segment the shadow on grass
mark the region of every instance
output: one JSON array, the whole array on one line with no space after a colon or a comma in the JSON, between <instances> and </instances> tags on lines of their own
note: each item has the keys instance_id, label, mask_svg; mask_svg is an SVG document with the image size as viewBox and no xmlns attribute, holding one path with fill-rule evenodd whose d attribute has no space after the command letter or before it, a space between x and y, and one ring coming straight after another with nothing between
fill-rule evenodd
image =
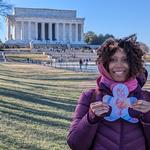
<instances>
[{"instance_id":1,"label":"shadow on grass","mask_svg":"<svg viewBox=\"0 0 150 150\"><path fill-rule=\"evenodd\" d=\"M60 76L62 75L58 75L54 74L55 73L49 75L45 74L39 75L41 74L36 75L38 74L33 75L33 72L27 72L25 73L24 71L14 70L14 71L12 70L0 69L0 75L9 77L10 78L18 78L16 77L27 79L45 80L58 81L79 81L83 80L81 81L95 80L95 79L97 75L93 74L95 75L91 74L87 75L83 75L79 77L79 75L76 77L71 77L63 75L65 76L63 77ZM74 75L75 74L71 75L74 76Z\"/></svg>"},{"instance_id":2,"label":"shadow on grass","mask_svg":"<svg viewBox=\"0 0 150 150\"><path fill-rule=\"evenodd\" d=\"M12 90L5 88L1 88L0 93L1 96L11 97L17 99L27 102L31 102L37 104L45 105L55 107L53 108L61 109L66 111L70 111L70 112L74 111L75 107L75 106L71 104L70 105L66 105L68 104L62 102L62 100L59 104L59 102L52 98L47 99L47 97L41 96L37 94L30 93L14 90L10 89ZM54 102L56 101L56 103Z\"/></svg>"},{"instance_id":3,"label":"shadow on grass","mask_svg":"<svg viewBox=\"0 0 150 150\"><path fill-rule=\"evenodd\" d=\"M58 128L64 129L68 128L68 124L63 123L58 121L59 120L55 121L52 121L51 119L51 121L39 119L34 117L28 116L22 114L18 114L13 112L2 110L0 110L1 113L9 115L10 118L12 119L16 119L18 121L23 122L23 120L26 124L28 122L35 123L40 125L44 125L42 124L49 126L60 127Z\"/></svg>"},{"instance_id":4,"label":"shadow on grass","mask_svg":"<svg viewBox=\"0 0 150 150\"><path fill-rule=\"evenodd\" d=\"M52 127L50 123L46 128L44 123L44 127L42 123L40 123L36 122L24 119L23 120L15 116L15 117L10 114L9 116L6 111L2 111L7 113L3 113L3 117L5 117L5 125L7 119L7 128L2 129L1 131L2 135L4 133L5 135L9 134L10 136L10 132L14 132L13 133L12 135L18 136L17 140L20 141L20 139L22 143L24 143L26 142L24 138L23 137L25 136L27 140L28 136L32 139L26 141L29 141L29 143L35 143L37 140L42 142L44 138L44 142L47 141L48 143L52 143L61 142L66 143L66 135L65 133L67 129L68 131L69 126L68 124L68 128L65 128L65 129L60 126L54 126ZM0 136L1 141L3 141L3 143L7 144L9 144L4 141L6 141L5 139L1 139L1 133ZM61 132L60 134L60 130L64 133L62 134ZM13 146L15 142L11 141L13 144ZM25 125L29 124L28 125L28 126ZM23 135L21 135L22 134L23 132ZM58 132L57 130L58 128ZM21 136L20 138L20 134ZM57 131L54 131L55 130ZM32 138L33 137L35 138Z\"/></svg>"},{"instance_id":5,"label":"shadow on grass","mask_svg":"<svg viewBox=\"0 0 150 150\"><path fill-rule=\"evenodd\" d=\"M43 84L39 83L34 83L23 81L19 81L7 79L0 79L1 80L6 81L4 82L9 82L14 84L18 84L23 86L24 85L29 87L28 91L29 90L33 90L31 89L32 87L36 89L37 88L43 90L51 90L48 88L52 87L53 88L55 86L55 88L58 87L59 88L60 87L64 88L64 85L54 85L50 84L48 85ZM73 100L68 99L67 101L67 98L64 102L68 102L70 104L74 105L77 103ZM11 87L10 89L9 87L9 89L1 86L1 89L7 90L11 91L12 89L11 88L15 88L12 86ZM15 90L18 92L22 92L20 89L19 91ZM61 102L63 102L63 100L62 98ZM70 88L68 87L67 87L68 89ZM58 98L57 101L59 101ZM24 90L23 88L22 90ZM45 96L44 98L46 98ZM70 87L71 89L71 86Z\"/></svg>"},{"instance_id":6,"label":"shadow on grass","mask_svg":"<svg viewBox=\"0 0 150 150\"><path fill-rule=\"evenodd\" d=\"M26 86L28 86L30 88L34 87L32 88L44 89L42 90L47 89L48 89L49 85L47 85L39 83L33 83L30 81L22 81L21 78L19 82L17 77L16 80L14 78L13 80L9 79L0 79L3 80L2 83L4 81L5 82L17 85L17 84L23 86L21 87Z\"/></svg>"},{"instance_id":7,"label":"shadow on grass","mask_svg":"<svg viewBox=\"0 0 150 150\"><path fill-rule=\"evenodd\" d=\"M30 144L24 143L23 138L21 141L18 139L16 139L10 136L5 135L1 133L0 134L0 139L2 139L3 143L3 144L8 145L8 149L13 148L25 149L36 150L44 150L40 148L38 148L36 144Z\"/></svg>"},{"instance_id":8,"label":"shadow on grass","mask_svg":"<svg viewBox=\"0 0 150 150\"><path fill-rule=\"evenodd\" d=\"M16 81L13 77L13 80L9 79L3 79L5 78L1 79L0 80L4 80L2 82L4 81L5 82L16 84L20 84L19 85L21 84L22 86L26 85L24 86L29 86L29 88L30 88L34 87L32 88L44 89L42 90L46 89L46 90L50 88L51 86L53 89L54 85L56 89L56 87L60 88L60 87L64 88L64 85L58 84L57 85L54 79L54 82L50 82L48 79L47 81L49 81L49 82L45 84L43 83L41 83L41 80L39 83L35 83L34 81L34 83L31 81L27 79L26 81L22 81L21 78L19 82L17 77L15 77L16 79ZM74 87L73 84L74 86L73 82L71 82L72 86L70 86L68 83L67 88L71 87L72 89Z\"/></svg>"},{"instance_id":9,"label":"shadow on grass","mask_svg":"<svg viewBox=\"0 0 150 150\"><path fill-rule=\"evenodd\" d=\"M25 77L25 75L26 74L30 75L27 73L29 72L26 73L22 71L16 70L18 71L14 70L15 71L11 70L8 70L0 69L0 75L11 78L21 77L20 78ZM27 76L26 76L27 79L29 77Z\"/></svg>"},{"instance_id":10,"label":"shadow on grass","mask_svg":"<svg viewBox=\"0 0 150 150\"><path fill-rule=\"evenodd\" d=\"M35 109L22 106L18 105L19 104L8 102L6 102L2 100L0 102L0 106L6 108L13 110L18 110L23 112L26 113L37 115L45 117L49 117L59 119L63 119L69 121L71 121L71 115L70 117L64 116L60 114L60 115L53 112L49 112L41 110L37 110Z\"/></svg>"},{"instance_id":11,"label":"shadow on grass","mask_svg":"<svg viewBox=\"0 0 150 150\"><path fill-rule=\"evenodd\" d=\"M59 78L56 77L52 77L54 78L46 78L45 80L59 81L74 81L72 82L78 81L82 81L95 80L95 78L91 77L76 77L72 78L72 77L67 78L69 77L65 78L67 77L62 78L58 77ZM42 80L44 80L43 78Z\"/></svg>"},{"instance_id":12,"label":"shadow on grass","mask_svg":"<svg viewBox=\"0 0 150 150\"><path fill-rule=\"evenodd\" d=\"M79 85L80 83L81 82L95 80L95 78L92 79L91 77L87 78L88 77L78 78L59 78L55 77L50 79L46 78L47 79L40 78L37 80L36 78L37 82L40 81L40 83L34 83L31 81L29 81L29 78L27 78L23 77L19 78L15 76L14 75L13 79L10 79L6 78L8 79L1 78L0 80L2 80L9 83L14 83L15 85L17 84L21 84L23 87L23 85L28 86L31 88L32 87L34 88L47 89L50 87L54 87L53 86L60 88L58 87L64 87L64 85L58 84L57 85L56 82L60 82L60 84L62 80L62 82L67 81L76 84L76 82L80 82L78 83ZM45 80L49 82L46 84L42 84L41 81L42 80L44 81ZM22 81L21 78L26 79L26 81ZM50 84L51 81L54 81L51 83L55 83L56 84ZM9 75L5 75L5 77L7 76ZM68 82L68 86L69 88L69 84ZM20 81L17 80L20 79Z\"/></svg>"}]
</instances>

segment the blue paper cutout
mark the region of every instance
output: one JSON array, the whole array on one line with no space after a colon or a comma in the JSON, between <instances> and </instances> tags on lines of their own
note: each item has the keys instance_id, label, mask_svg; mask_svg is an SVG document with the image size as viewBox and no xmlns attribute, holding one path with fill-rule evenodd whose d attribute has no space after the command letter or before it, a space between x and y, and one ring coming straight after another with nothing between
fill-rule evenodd
<instances>
[{"instance_id":1,"label":"blue paper cutout","mask_svg":"<svg viewBox=\"0 0 150 150\"><path fill-rule=\"evenodd\" d=\"M105 120L110 121L114 121L120 118L121 118L129 122L133 123L137 123L139 120L136 118L134 118L129 115L128 108L137 101L137 98L135 97L128 97L129 92L127 86L124 84L123 84L120 83L115 86L114 87L112 91L113 93L113 97L109 95L105 95L102 100L104 102L110 106L112 107L112 111L110 115L111 116L104 117Z\"/></svg>"}]
</instances>

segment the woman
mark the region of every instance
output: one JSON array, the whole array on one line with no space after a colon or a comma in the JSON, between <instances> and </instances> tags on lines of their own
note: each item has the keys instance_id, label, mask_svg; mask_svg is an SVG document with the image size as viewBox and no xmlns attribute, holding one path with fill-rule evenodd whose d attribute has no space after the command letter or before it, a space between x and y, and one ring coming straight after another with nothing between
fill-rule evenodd
<instances>
[{"instance_id":1,"label":"woman","mask_svg":"<svg viewBox=\"0 0 150 150\"><path fill-rule=\"evenodd\" d=\"M98 66L101 76L97 80L97 85L96 90L92 89L88 91L82 93L77 104L72 123L69 132L67 139L68 144L72 150L89 150L87 149L96 150L150 150L150 93L141 89L146 81L147 73L143 66L143 62L142 57L144 54L138 43L136 39L135 35L134 35L121 40L109 39L98 49L98 57L97 62ZM95 96L93 101L93 95Z\"/></svg>"}]
</instances>

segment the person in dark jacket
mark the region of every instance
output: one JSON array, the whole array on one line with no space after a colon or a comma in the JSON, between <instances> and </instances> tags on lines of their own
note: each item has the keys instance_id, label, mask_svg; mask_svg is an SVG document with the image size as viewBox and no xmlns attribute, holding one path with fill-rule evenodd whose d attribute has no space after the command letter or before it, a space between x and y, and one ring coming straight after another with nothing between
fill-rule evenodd
<instances>
[{"instance_id":1,"label":"person in dark jacket","mask_svg":"<svg viewBox=\"0 0 150 150\"><path fill-rule=\"evenodd\" d=\"M74 113L72 122L69 131L67 138L68 144L72 150L134 150L150 150L150 92L142 90L142 88L147 79L147 72L144 67L142 58L144 53L139 44L136 40L136 35L132 35L130 36L119 40L115 39L109 39L104 42L97 52L98 56L97 61L98 68L100 72L100 76L97 80L97 85L95 89L91 89L82 93L80 97Z\"/></svg>"}]
</instances>

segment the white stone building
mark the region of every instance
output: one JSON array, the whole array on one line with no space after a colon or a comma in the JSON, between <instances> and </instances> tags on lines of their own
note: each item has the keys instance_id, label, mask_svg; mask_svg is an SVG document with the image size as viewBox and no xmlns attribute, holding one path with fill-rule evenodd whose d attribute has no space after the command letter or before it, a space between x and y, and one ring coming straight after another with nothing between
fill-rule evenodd
<instances>
[{"instance_id":1,"label":"white stone building","mask_svg":"<svg viewBox=\"0 0 150 150\"><path fill-rule=\"evenodd\" d=\"M7 36L6 34L7 43L20 43L18 42L26 43L30 43L30 42L42 44L59 44L57 43L64 44L84 44L83 40L84 24L84 18L77 18L76 15L76 10L63 10L51 9L31 8L19 8L15 7L12 15L8 15L6 19L7 27Z\"/></svg>"}]
</instances>

